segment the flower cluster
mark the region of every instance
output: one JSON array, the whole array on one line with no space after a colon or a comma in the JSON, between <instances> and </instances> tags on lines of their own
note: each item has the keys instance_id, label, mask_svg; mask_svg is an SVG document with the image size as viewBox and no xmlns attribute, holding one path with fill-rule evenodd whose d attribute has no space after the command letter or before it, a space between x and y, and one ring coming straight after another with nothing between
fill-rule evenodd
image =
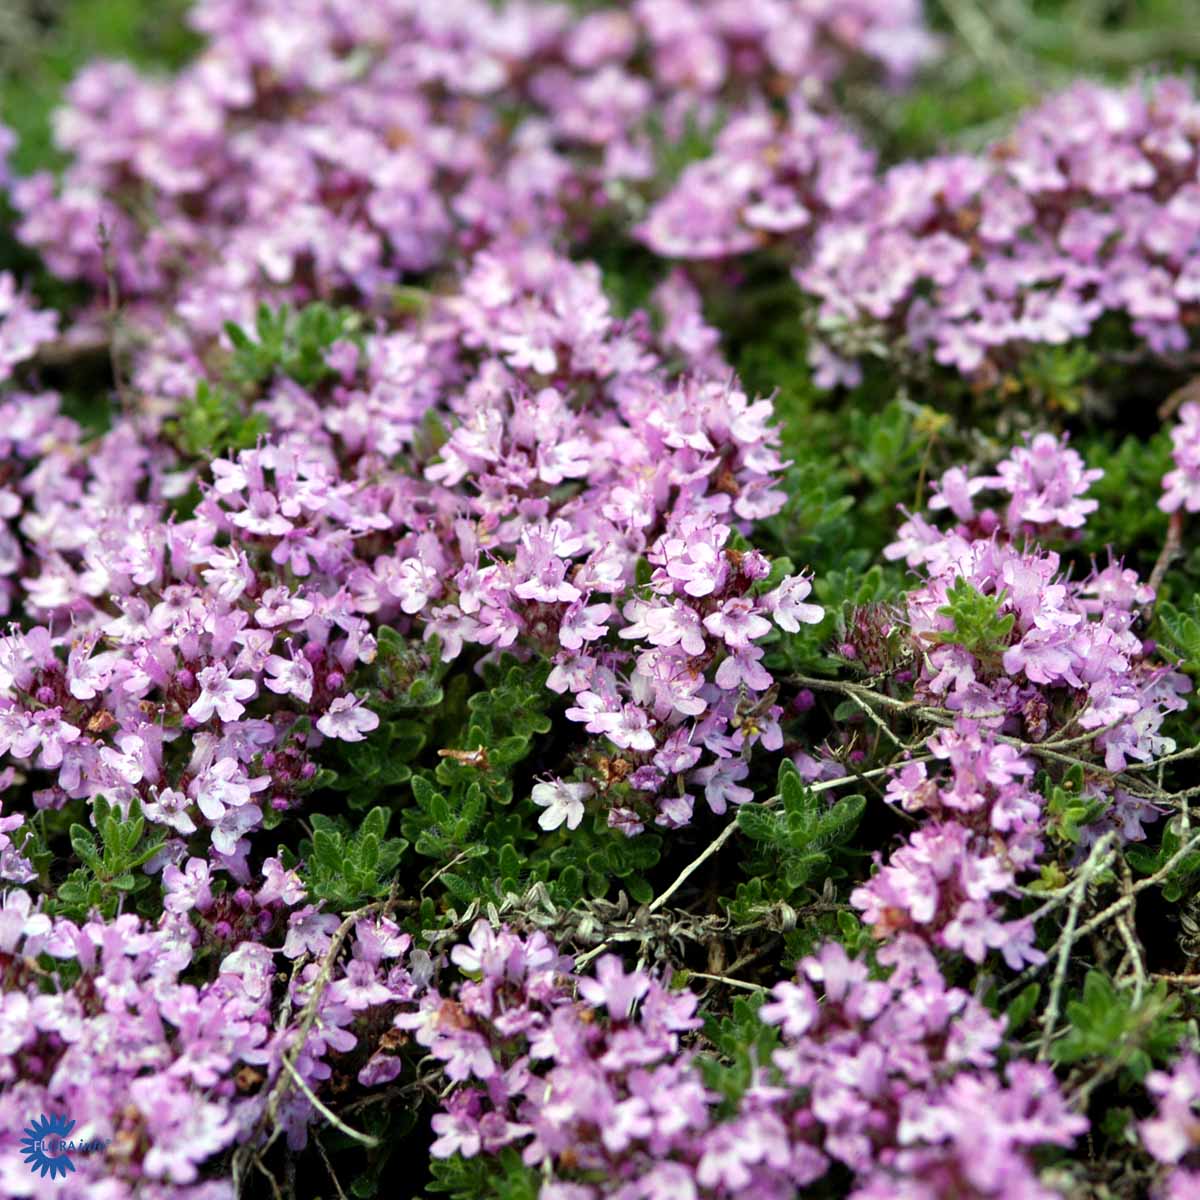
<instances>
[{"instance_id":1,"label":"flower cluster","mask_svg":"<svg viewBox=\"0 0 1200 1200\"><path fill-rule=\"evenodd\" d=\"M862 341L910 348L982 380L1031 343L1062 343L1120 312L1156 354L1183 352L1200 317L1200 108L1178 80L1120 92L1083 84L1044 105L989 153L880 169L834 102L853 71L901 83L934 51L917 0L641 0L608 6L480 0L195 0L190 16L206 47L172 78L102 62L78 77L54 123L65 170L13 181L0 126L0 183L19 216L16 237L90 297L64 323L0 271L0 1193L25 1197L44 1187L20 1161L17 1134L32 1112L69 1111L80 1138L104 1143L57 1192L97 1200L232 1200L230 1174L280 1131L294 1152L342 1098L394 1083L424 1050L443 1074L432 1155L446 1161L502 1154L542 1176L540 1200L781 1200L824 1179L860 1200L1043 1200L1042 1153L1083 1133L1048 1068L1007 1052L1001 1022L942 974L938 954L979 965L994 950L1015 970L1044 962L1031 918L1012 920L1007 902L1055 841L1138 837L1164 794L1115 776L1175 749L1165 725L1189 686L1138 632L1154 591L1120 561L1080 568L1073 558L1099 473L1052 433L1029 438L988 474L950 468L884 554L917 575L904 601L842 608L863 558L820 579L784 558L787 467L772 404L745 388L726 360L699 281L762 249L788 265L818 308L812 352L820 383L854 380ZM731 822L694 866L758 822L785 854L785 909L832 849L805 813L744 810L766 751L837 787L849 776L794 738L813 696L790 696L797 661L837 662L812 632L826 614L838 602L841 662L876 678L847 692L937 729L894 760L885 798L913 822L905 843L843 892L881 942L861 961L826 941L744 1018L758 1048L735 1074L705 1054L698 995L606 953L585 974L543 932L521 937L525 886L602 892L640 857L708 811ZM1194 1182L1196 1062L1150 1077L1161 1110L1141 1130L1180 1195ZM481 702L476 678L520 677L548 739L487 734L461 749L431 741ZM709 270L660 263L647 308L617 305L603 266L571 254L628 230L660 260L717 260ZM1160 508L1200 511L1200 404L1182 406ZM445 959L412 947L416 930L438 947L468 923L425 888L476 901L458 862L487 863L498 859L496 906ZM105 348L117 397L100 430L77 421L73 352ZM1070 763L1091 824L1065 833L1034 770L1043 750ZM667 186L669 143L711 139L715 149ZM407 897L393 871L403 854L436 858L451 850ZM345 819L379 777L390 792L355 831ZM471 774L462 804L431 784ZM841 911L823 927L859 941L854 917ZM404 838L383 839L388 817L403 808Z\"/></svg>"},{"instance_id":2,"label":"flower cluster","mask_svg":"<svg viewBox=\"0 0 1200 1200\"><path fill-rule=\"evenodd\" d=\"M770 403L749 400L729 378L668 375L643 318L615 319L595 271L536 248L478 254L459 291L438 300L424 320L330 348L326 382L309 391L283 380L258 403L272 440L213 462L199 478L165 441L142 441L131 422L119 421L87 455L53 395L16 393L5 406L14 462L36 465L9 481L7 593L42 624L0 640L0 749L58 776L37 794L43 806L103 794L125 807L136 794L147 817L185 837L206 824L219 860L245 875L249 833L261 824L264 802L279 812L294 806L323 738L357 742L380 722L354 688L354 671L373 661L380 622L438 644L446 662L471 649L545 654L555 664L549 687L572 698L566 715L610 741L626 759L628 782L609 797L613 823L632 834L649 818L671 827L691 820L693 784L715 812L750 795L740 784L752 745L780 746L779 709L768 705L760 722L733 721L745 697L762 698L773 685L757 642L772 629L821 619L803 575L771 580L767 558L734 539L783 504ZM449 433L415 474L403 462L431 419ZM204 493L191 518L166 522L170 503L196 479ZM571 827L582 817L578 803L562 813ZM313 731L294 732L302 715L312 715Z\"/></svg>"},{"instance_id":3,"label":"flower cluster","mask_svg":"<svg viewBox=\"0 0 1200 1200\"><path fill-rule=\"evenodd\" d=\"M12 274L5 271L0 273L0 384L10 378L15 365L31 358L41 345L54 339L58 328L58 313L38 309L27 296L21 293Z\"/></svg>"},{"instance_id":4,"label":"flower cluster","mask_svg":"<svg viewBox=\"0 0 1200 1200\"><path fill-rule=\"evenodd\" d=\"M859 380L856 359L865 337L932 357L939 363L983 380L1011 366L1023 345L1057 345L1086 336L1105 313L1121 314L1154 355L1187 351L1200 293L1200 195L1195 180L1200 141L1200 112L1191 85L1180 78L1119 90L1082 82L1044 103L982 156L957 155L898 165L874 177L869 158L851 133L805 113L744 115L727 126L712 157L689 168L642 226L643 236L658 253L675 258L720 257L743 253L784 237L792 244L796 282L816 303L816 334L810 352L818 383L827 386Z\"/></svg>"},{"instance_id":5,"label":"flower cluster","mask_svg":"<svg viewBox=\"0 0 1200 1200\"><path fill-rule=\"evenodd\" d=\"M854 210L875 185L873 156L840 120L815 113L797 98L791 103L786 120L780 120L769 107L748 111L734 118L720 132L712 156L687 167L671 191L655 205L636 233L651 249L665 258L695 259L726 258L780 241L802 241L824 226Z\"/></svg>"},{"instance_id":6,"label":"flower cluster","mask_svg":"<svg viewBox=\"0 0 1200 1200\"><path fill-rule=\"evenodd\" d=\"M1042 798L1030 789L1035 764L1022 749L1066 740L1078 755L1101 757L1107 773L1172 752L1175 743L1161 731L1165 716L1186 706L1187 677L1156 664L1133 627L1138 607L1153 596L1133 572L1113 563L1077 580L1061 569L1059 555L1030 539L1070 535L1097 505L1083 495L1099 472L1085 469L1079 455L1049 435L1039 435L1000 464L994 476L972 477L958 467L943 474L929 508L950 512L959 523L944 532L920 516L910 516L887 554L922 570L925 578L907 596L908 633L921 655L914 695L953 717L953 725L935 734L926 745L940 772L917 760L901 767L887 788L888 801L928 818L851 899L882 937L910 929L979 963L990 949L1000 949L1012 968L1043 960L1028 922L1002 920L1000 898L1012 889L1016 875L1036 865L1044 822ZM1139 822L1156 818L1155 808L1111 785L1104 769L1085 775L1086 795L1107 801L1103 821L1133 839L1143 836ZM1004 496L1003 511L976 506L989 490Z\"/></svg>"},{"instance_id":7,"label":"flower cluster","mask_svg":"<svg viewBox=\"0 0 1200 1200\"><path fill-rule=\"evenodd\" d=\"M348 289L382 304L400 273L423 271L514 233L575 235L625 186L644 185L655 172L653 127L673 138L691 121L711 122L723 103L830 82L852 61L872 62L892 79L903 79L932 52L917 0L702 2L698 0L642 0L573 18L568 6L459 0L435 5L407 0L371 0L367 3L199 0L190 19L210 40L201 56L171 81L148 80L122 64L95 64L78 77L56 122L57 143L73 157L60 188L47 172L14 185L20 235L59 275L107 286L110 271L124 300L174 308L197 333L219 334L224 320L246 320L257 297L285 295L299 302Z\"/></svg>"},{"instance_id":8,"label":"flower cluster","mask_svg":"<svg viewBox=\"0 0 1200 1200\"><path fill-rule=\"evenodd\" d=\"M796 268L798 284L819 301L818 327L833 333L844 327L881 326L915 350L971 376L1006 367L1025 344L1057 345L1086 335L1105 312L1121 314L1154 354L1172 354L1188 349L1200 278L1200 195L1195 184L1200 110L1189 83L1165 79L1145 89L1137 85L1120 90L1079 83L1025 116L1016 129L980 158L957 156L899 165L882 176L877 192L853 219L831 223L817 233L809 259ZM836 335L825 340L836 351Z\"/></svg>"},{"instance_id":9,"label":"flower cluster","mask_svg":"<svg viewBox=\"0 0 1200 1200\"><path fill-rule=\"evenodd\" d=\"M1193 401L1181 405L1178 422L1171 431L1175 467L1162 480L1163 494L1159 501L1159 508L1171 514L1181 508L1190 513L1200 511L1200 404Z\"/></svg>"},{"instance_id":10,"label":"flower cluster","mask_svg":"<svg viewBox=\"0 0 1200 1200\"><path fill-rule=\"evenodd\" d=\"M1157 1103L1156 1115L1138 1123L1142 1144L1155 1160L1171 1168L1156 1195L1161 1200L1185 1200L1200 1190L1200 1060L1193 1052L1181 1057L1171 1071L1153 1071L1147 1076L1146 1087Z\"/></svg>"},{"instance_id":11,"label":"flower cluster","mask_svg":"<svg viewBox=\"0 0 1200 1200\"><path fill-rule=\"evenodd\" d=\"M890 975L879 981L834 942L800 964L796 979L776 985L759 1016L782 1033L771 1063L760 1063L732 1115L724 1117L680 1041L697 1024L693 994L669 990L642 970L629 973L611 954L597 960L594 976L576 974L541 933L524 939L481 922L450 957L469 978L446 994L430 989L415 1012L395 1019L438 1059L455 1085L434 1123L436 1157L473 1156L519 1145L523 1160L545 1171L540 1200L597 1200L601 1197L785 1197L821 1178L837 1163L854 1173L854 1200L888 1197L1052 1197L1040 1184L1028 1151L1041 1144L1069 1146L1087 1122L1068 1111L1048 1068L1017 1062L998 1075L995 1052L1003 1029L967 992L947 987L930 952L915 937L900 938L879 954Z\"/></svg>"},{"instance_id":12,"label":"flower cluster","mask_svg":"<svg viewBox=\"0 0 1200 1200\"><path fill-rule=\"evenodd\" d=\"M1159 732L1165 715L1185 706L1179 695L1189 689L1187 678L1156 665L1134 626L1140 606L1154 597L1134 572L1114 562L1077 580L1063 570L1059 554L1043 546L1076 531L1098 504L1082 496L1099 472L1085 469L1078 454L1049 435L1039 435L999 465L996 476L972 478L956 467L943 475L930 508L950 510L958 524L943 532L918 515L909 517L885 555L922 569L928 578L907 596L911 635L928 649L917 688L950 709L1038 742L1055 732L1047 717L1058 701L1058 730L1071 725L1095 734L1093 743L1110 771L1123 770L1129 758L1143 763L1175 746ZM965 584L980 597L989 598L1001 637L994 646L968 646L948 608L953 589ZM989 507L977 510L975 497L982 488L998 491L1007 499L1002 517Z\"/></svg>"},{"instance_id":13,"label":"flower cluster","mask_svg":"<svg viewBox=\"0 0 1200 1200\"><path fill-rule=\"evenodd\" d=\"M205 1161L252 1136L288 1057L294 1070L315 1087L332 1076L327 1054L354 1050L365 1030L413 1000L422 987L419 956L411 957L416 978L397 962L411 941L387 918L361 918L352 934L353 955L326 988L319 983L320 959L329 949L340 918L304 907L285 919L285 905L304 898L298 879L276 860L268 860L259 891L213 892L205 862L194 858L168 882L166 913L156 927L127 914L107 923L95 917L79 924L43 914L22 889L0 895L0 1183L6 1196L56 1195L231 1200L233 1185L201 1178ZM75 1173L57 1186L33 1176L21 1158L17 1139L31 1112L69 1111L79 1139L108 1142L105 1152L75 1157ZM302 1145L313 1108L302 1091L281 1090L278 1111L293 1149ZM274 1022L274 978L279 952L296 966L289 987L292 1022ZM380 1049L360 1069L362 1079L371 1083L398 1070L399 1060ZM183 979L201 948L220 951L220 961L200 986ZM281 950L269 947L270 935L282 922L287 933ZM312 1022L306 1029L301 1018L316 990Z\"/></svg>"},{"instance_id":14,"label":"flower cluster","mask_svg":"<svg viewBox=\"0 0 1200 1200\"><path fill-rule=\"evenodd\" d=\"M1045 958L1033 944L1034 930L1028 921L1004 921L1002 902L1018 874L1033 867L1041 848L1041 803L1028 786L1034 765L1009 745L996 740L975 721L960 719L955 726L932 737L928 745L936 762L947 764L944 773L931 775L924 761L902 766L887 788L886 799L907 812L920 813L925 821L870 879L852 893L851 901L879 937L887 938L902 930L912 930L938 946L958 952L973 962L981 962L990 950L1000 950L1013 970Z\"/></svg>"}]
</instances>

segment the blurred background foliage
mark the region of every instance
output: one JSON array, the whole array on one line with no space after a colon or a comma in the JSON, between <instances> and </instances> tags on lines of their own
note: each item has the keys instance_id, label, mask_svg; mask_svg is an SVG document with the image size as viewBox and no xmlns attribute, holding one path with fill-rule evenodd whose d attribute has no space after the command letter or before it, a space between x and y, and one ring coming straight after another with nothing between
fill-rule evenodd
<instances>
[{"instance_id":1,"label":"blurred background foliage","mask_svg":"<svg viewBox=\"0 0 1200 1200\"><path fill-rule=\"evenodd\" d=\"M774 394L793 471L788 519L772 522L773 551L801 557L820 575L839 565L863 569L894 534L896 505L919 506L931 480L956 461L984 467L1031 427L1067 427L1081 452L1108 472L1096 491L1104 503L1083 551L1101 555L1107 545L1122 545L1131 564L1148 573L1164 537L1165 519L1154 506L1168 447L1154 412L1185 379L1122 361L1123 331L1103 332L1088 345L1041 349L988 396L974 393L948 371L906 380L883 360L853 392L821 393L807 371L801 298L783 262L747 262L743 286L714 303L708 317L725 333L727 353L751 393ZM887 163L948 151L976 151L1002 135L1024 108L1080 76L1120 81L1165 71L1193 72L1200 63L1198 0L926 0L927 21L944 40L944 53L915 85L896 95L857 78L843 80L839 98ZM0 119L20 136L11 164L17 174L63 165L53 143L53 112L78 69L95 58L126 59L144 70L168 72L186 61L201 42L186 20L188 0L0 0ZM599 260L614 301L623 312L646 302L665 265L623 237L600 237L578 250ZM14 240L0 199L0 267L18 270L50 304L66 307L76 299L75 290L50 279ZM56 380L73 414L102 427L109 411L101 378ZM663 147L669 176L708 151L709 137L697 134ZM1167 585L1200 581L1199 551L1181 565ZM599 0L572 0L576 8L605 7Z\"/></svg>"},{"instance_id":2,"label":"blurred background foliage","mask_svg":"<svg viewBox=\"0 0 1200 1200\"><path fill-rule=\"evenodd\" d=\"M1104 520L1089 535L1089 553L1120 543L1147 569L1163 536L1164 520L1153 506L1166 448L1153 411L1182 380L1106 366L1101 357L1079 347L1052 348L1031 357L997 395L980 399L947 373L901 384L885 362L851 393L823 394L813 387L806 364L799 296L782 262L749 264L745 284L708 316L726 333L728 353L750 391L775 395L795 473L795 521L774 524L781 541L806 543L814 557L844 560L851 541L865 559L874 555L891 535L896 504L919 505L929 480L954 461L988 462L1027 427L1049 423L1070 428L1080 449L1109 471L1102 488ZM1023 108L1081 75L1117 81L1160 71L1193 71L1200 62L1200 28L1196 0L926 0L927 20L944 39L945 51L914 87L893 95L854 78L844 80L840 98L888 163L943 151L976 151L1003 134ZM53 144L53 112L78 69L95 58L126 59L144 70L169 72L188 60L201 41L185 20L189 0L0 0L0 117L21 139L11 161L17 174L62 166ZM580 248L600 260L613 298L623 310L644 303L663 266L625 240ZM15 241L0 210L0 266L18 269L51 304L70 304L74 292L52 283ZM708 150L705 136L670 146L671 174ZM574 0L577 8L604 7L593 0ZM70 397L77 413L86 410L86 399Z\"/></svg>"},{"instance_id":3,"label":"blurred background foliage","mask_svg":"<svg viewBox=\"0 0 1200 1200\"><path fill-rule=\"evenodd\" d=\"M52 113L68 83L85 63L97 58L122 59L144 68L172 69L185 62L201 42L184 21L188 0L0 0L0 119L17 133L21 142L11 161L17 174L60 164L52 142Z\"/></svg>"},{"instance_id":4,"label":"blurred background foliage","mask_svg":"<svg viewBox=\"0 0 1200 1200\"><path fill-rule=\"evenodd\" d=\"M1195 0L926 0L927 19L947 41L947 51L918 86L899 96L871 92L867 85L847 80L847 101L868 120L871 135L889 160L951 149L974 149L1001 133L1018 110L1080 75L1119 80L1150 69L1190 70L1200 63L1200 31ZM84 63L96 58L123 58L144 68L170 70L184 62L201 42L185 21L188 0L4 0L0 5L0 116L22 139L13 164L20 173L58 164L51 140L51 115L67 83ZM576 0L576 7L593 8L606 5Z\"/></svg>"}]
</instances>

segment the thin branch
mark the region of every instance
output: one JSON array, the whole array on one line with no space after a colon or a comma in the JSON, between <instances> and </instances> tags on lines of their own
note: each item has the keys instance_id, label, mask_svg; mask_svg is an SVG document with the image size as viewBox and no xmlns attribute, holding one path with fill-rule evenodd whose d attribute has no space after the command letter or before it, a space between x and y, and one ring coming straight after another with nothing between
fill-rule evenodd
<instances>
[{"instance_id":1,"label":"thin branch","mask_svg":"<svg viewBox=\"0 0 1200 1200\"><path fill-rule=\"evenodd\" d=\"M687 864L668 888L649 905L647 912L652 914L660 910L701 866L720 851L739 828L736 816L697 857ZM821 792L885 774L893 770L893 765L889 765L829 780L823 780L807 785L810 791ZM576 969L580 969L611 947L612 939L608 939L576 958ZM775 796L763 803L762 807L772 807L780 797ZM913 757L906 761L930 761L932 755Z\"/></svg>"},{"instance_id":2,"label":"thin branch","mask_svg":"<svg viewBox=\"0 0 1200 1200\"><path fill-rule=\"evenodd\" d=\"M903 752L908 752L911 748L906 746L872 707L859 695L852 693L849 698L894 745Z\"/></svg>"},{"instance_id":3,"label":"thin branch","mask_svg":"<svg viewBox=\"0 0 1200 1200\"><path fill-rule=\"evenodd\" d=\"M422 886L419 893L423 895L429 886L458 863L468 856L469 850L464 850L449 861L443 864Z\"/></svg>"},{"instance_id":4,"label":"thin branch","mask_svg":"<svg viewBox=\"0 0 1200 1200\"><path fill-rule=\"evenodd\" d=\"M1058 956L1047 1007L1042 1018L1042 1032L1037 1057L1043 1061L1048 1055L1060 1009L1062 991L1065 983L1070 952L1075 939L1075 932L1088 885L1097 869L1096 865L1100 856L1094 851L1084 863L1074 884L1066 924L1059 942ZM1098 848L1103 843L1105 852L1115 836L1109 833L1097 843Z\"/></svg>"},{"instance_id":5,"label":"thin branch","mask_svg":"<svg viewBox=\"0 0 1200 1200\"><path fill-rule=\"evenodd\" d=\"M1155 595L1141 610L1143 618L1147 620L1152 616L1157 596L1167 571L1174 560L1182 552L1183 510L1179 508L1169 516L1167 531L1163 546L1148 579L1148 586Z\"/></svg>"},{"instance_id":6,"label":"thin branch","mask_svg":"<svg viewBox=\"0 0 1200 1200\"><path fill-rule=\"evenodd\" d=\"M444 1071L439 1068L405 1084L389 1087L372 1093L345 1106L344 1113L349 1114L382 1102L387 1102L410 1093L427 1089L436 1092L430 1085L445 1081Z\"/></svg>"},{"instance_id":7,"label":"thin branch","mask_svg":"<svg viewBox=\"0 0 1200 1200\"><path fill-rule=\"evenodd\" d=\"M941 0L941 7L957 31L960 37L984 69L991 70L999 63L1010 74L1024 79L1028 74L1022 71L1009 44L1000 37L983 9L972 0Z\"/></svg>"},{"instance_id":8,"label":"thin branch","mask_svg":"<svg viewBox=\"0 0 1200 1200\"><path fill-rule=\"evenodd\" d=\"M736 817L702 853L689 863L669 887L651 903L649 910L652 914L663 907L695 871L722 848L738 828ZM813 792L820 792L854 783L860 780L881 776L895 769L889 765L832 779L819 781L808 785L808 789ZM773 797L764 803L763 807L772 807L779 797ZM927 759L932 756L923 756Z\"/></svg>"},{"instance_id":9,"label":"thin branch","mask_svg":"<svg viewBox=\"0 0 1200 1200\"><path fill-rule=\"evenodd\" d=\"M260 1170L266 1173L261 1161L262 1155L273 1143L279 1132L277 1120L278 1109L294 1082L298 1082L311 1102L316 1103L314 1095L300 1077L295 1064L307 1042L309 1033L316 1020L319 1004L332 978L335 963L350 930L357 921L373 912L389 912L397 893L394 883L389 898L362 907L348 914L333 935L317 976L311 984L309 996L299 1022L296 1035L281 1057L281 1069L254 1131L234 1157L233 1170L235 1179L241 1179L239 1155L248 1155ZM253 1145L254 1137L269 1125L272 1131L265 1144L258 1148ZM366 1137L339 1125L342 1131L361 1140ZM328 1117L329 1110L318 1104L319 1110ZM376 1145L373 1140L365 1144Z\"/></svg>"},{"instance_id":10,"label":"thin branch","mask_svg":"<svg viewBox=\"0 0 1200 1200\"><path fill-rule=\"evenodd\" d=\"M1133 904L1137 894L1162 882L1185 857L1200 847L1200 833L1181 846L1158 871L1130 887L1129 892L1078 928L1074 935L1075 941L1092 932L1128 909ZM1019 989L1041 971L1043 964L1034 964L1025 969L1020 975L1001 988L999 994L1002 998ZM1071 894L1078 884L1077 880L1066 888L1056 893L1054 901L1032 916L1038 917L1059 904L1065 895ZM1086 870L1096 854L1094 849L1093 854L1080 870ZM1052 953L1059 951L1063 938L1053 948ZM1114 835L1108 834L1104 838L1109 838Z\"/></svg>"},{"instance_id":11,"label":"thin branch","mask_svg":"<svg viewBox=\"0 0 1200 1200\"><path fill-rule=\"evenodd\" d=\"M1179 760L1190 758L1200 754L1200 742L1184 750L1176 752L1148 762L1131 764L1124 769L1128 771L1140 771L1156 769L1164 765L1171 764Z\"/></svg>"},{"instance_id":12,"label":"thin branch","mask_svg":"<svg viewBox=\"0 0 1200 1200\"><path fill-rule=\"evenodd\" d=\"M347 1198L334 1169L327 1153L319 1137L315 1133L313 1139L330 1177L337 1192L339 1200L347 1200Z\"/></svg>"},{"instance_id":13,"label":"thin branch","mask_svg":"<svg viewBox=\"0 0 1200 1200\"><path fill-rule=\"evenodd\" d=\"M274 1176L265 1166L256 1155L253 1161L255 1166L260 1173L265 1176L269 1183L273 1194L274 1200L284 1200L278 1184Z\"/></svg>"},{"instance_id":14,"label":"thin branch","mask_svg":"<svg viewBox=\"0 0 1200 1200\"><path fill-rule=\"evenodd\" d=\"M1123 912L1133 904L1135 896L1142 891L1163 882L1185 857L1200 847L1200 833L1179 848L1163 866L1151 876L1139 881L1131 887L1129 893L1082 926L1079 931L1079 936L1083 936L1112 919L1119 913Z\"/></svg>"},{"instance_id":15,"label":"thin branch","mask_svg":"<svg viewBox=\"0 0 1200 1200\"><path fill-rule=\"evenodd\" d=\"M1130 899L1130 909L1116 918L1116 925L1130 959L1135 983L1135 1004L1140 1005L1147 982L1144 951L1137 938L1135 931L1136 909L1136 899L1133 892L1133 878L1128 864L1123 857L1120 864L1123 891Z\"/></svg>"},{"instance_id":16,"label":"thin branch","mask_svg":"<svg viewBox=\"0 0 1200 1200\"><path fill-rule=\"evenodd\" d=\"M1122 914L1116 918L1115 923L1126 949L1134 978L1134 1005L1140 1005L1147 979L1141 950L1137 943L1130 921L1129 914Z\"/></svg>"},{"instance_id":17,"label":"thin branch","mask_svg":"<svg viewBox=\"0 0 1200 1200\"><path fill-rule=\"evenodd\" d=\"M732 987L755 992L766 992L768 989L762 985L722 975L689 970L686 975L690 978L705 979Z\"/></svg>"},{"instance_id":18,"label":"thin branch","mask_svg":"<svg viewBox=\"0 0 1200 1200\"><path fill-rule=\"evenodd\" d=\"M331 1125L350 1138L369 1148L373 1148L379 1145L378 1139L360 1132L347 1125L330 1110L314 1093L298 1071L291 1060L285 1057L281 1063L310 1102L326 1119Z\"/></svg>"}]
</instances>

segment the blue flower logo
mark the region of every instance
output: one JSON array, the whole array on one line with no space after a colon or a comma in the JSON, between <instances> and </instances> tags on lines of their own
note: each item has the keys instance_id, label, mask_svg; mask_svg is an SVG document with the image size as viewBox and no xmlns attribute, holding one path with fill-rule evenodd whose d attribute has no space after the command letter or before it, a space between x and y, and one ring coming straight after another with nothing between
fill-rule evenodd
<instances>
[{"instance_id":1,"label":"blue flower logo","mask_svg":"<svg viewBox=\"0 0 1200 1200\"><path fill-rule=\"evenodd\" d=\"M65 1114L42 1115L25 1127L21 1141L21 1151L32 1172L45 1178L48 1173L51 1180L75 1170L73 1163L67 1154L61 1152L62 1143L77 1123L67 1118Z\"/></svg>"}]
</instances>

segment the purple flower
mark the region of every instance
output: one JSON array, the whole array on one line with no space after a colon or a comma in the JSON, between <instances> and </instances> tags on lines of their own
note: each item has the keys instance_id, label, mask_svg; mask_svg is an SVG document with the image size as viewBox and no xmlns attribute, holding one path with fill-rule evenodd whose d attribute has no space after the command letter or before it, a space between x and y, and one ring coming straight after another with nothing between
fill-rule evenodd
<instances>
[{"instance_id":1,"label":"purple flower","mask_svg":"<svg viewBox=\"0 0 1200 1200\"><path fill-rule=\"evenodd\" d=\"M265 661L264 666L271 676L264 681L267 688L280 695L291 695L306 705L310 702L313 694L314 674L312 666L308 659L289 645L290 657L286 658L279 655L270 655Z\"/></svg>"},{"instance_id":2,"label":"purple flower","mask_svg":"<svg viewBox=\"0 0 1200 1200\"><path fill-rule=\"evenodd\" d=\"M1200 1061L1195 1054L1188 1053L1180 1057L1171 1071L1159 1070L1150 1072L1146 1078L1146 1088L1155 1099L1158 1108L1154 1116L1140 1122L1138 1128L1143 1144L1156 1161L1167 1164L1177 1164L1186 1156L1200 1148Z\"/></svg>"},{"instance_id":3,"label":"purple flower","mask_svg":"<svg viewBox=\"0 0 1200 1200\"><path fill-rule=\"evenodd\" d=\"M169 912L182 913L195 909L201 912L207 911L212 906L209 865L204 859L192 857L187 862L183 870L171 863L163 870L164 906Z\"/></svg>"}]
</instances>

